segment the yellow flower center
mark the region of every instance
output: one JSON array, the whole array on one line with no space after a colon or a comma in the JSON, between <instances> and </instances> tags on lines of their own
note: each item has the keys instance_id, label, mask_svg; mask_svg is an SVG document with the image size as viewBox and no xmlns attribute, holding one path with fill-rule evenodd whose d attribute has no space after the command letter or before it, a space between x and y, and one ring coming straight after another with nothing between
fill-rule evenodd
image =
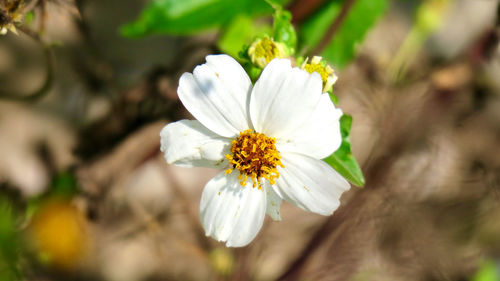
<instances>
[{"instance_id":1,"label":"yellow flower center","mask_svg":"<svg viewBox=\"0 0 500 281\"><path fill-rule=\"evenodd\" d=\"M308 63L303 67L308 73L313 74L311 73L316 72L320 75L323 82L323 87L326 85L328 78L333 72L333 70L332 68L323 66L321 63Z\"/></svg>"},{"instance_id":2,"label":"yellow flower center","mask_svg":"<svg viewBox=\"0 0 500 281\"><path fill-rule=\"evenodd\" d=\"M262 189L260 179L263 178L268 179L271 184L275 184L275 179L279 177L277 166L285 167L280 160L281 158L275 144L276 142L275 138L270 138L263 134L254 132L251 130L247 130L240 133L239 137L233 140L231 149L232 155L228 154L226 156L232 166L233 167L226 170L226 174L232 173L233 169L238 169L240 173L239 179L242 186L246 186L246 181L250 176L253 182L253 186Z\"/></svg>"}]
</instances>

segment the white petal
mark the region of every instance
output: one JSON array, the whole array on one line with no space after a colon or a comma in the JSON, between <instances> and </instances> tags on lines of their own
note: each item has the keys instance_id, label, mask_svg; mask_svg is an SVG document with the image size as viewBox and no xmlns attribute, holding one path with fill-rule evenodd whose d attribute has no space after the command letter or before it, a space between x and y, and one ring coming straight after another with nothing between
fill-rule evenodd
<instances>
[{"instance_id":1,"label":"white petal","mask_svg":"<svg viewBox=\"0 0 500 281\"><path fill-rule=\"evenodd\" d=\"M289 59L274 59L266 66L252 91L250 99L250 114L253 125L256 131L274 137L279 137L288 133L302 124L312 113L316 107L320 99L322 92L322 81L320 75L317 73L310 74L306 71L298 68L292 68Z\"/></svg>"},{"instance_id":2,"label":"white petal","mask_svg":"<svg viewBox=\"0 0 500 281\"><path fill-rule=\"evenodd\" d=\"M282 198L278 195L276 193L273 189L273 188L266 179L262 185L264 190L266 191L267 204L266 209L266 214L270 216L273 220L277 221L281 221L280 209L282 201Z\"/></svg>"},{"instance_id":3,"label":"white petal","mask_svg":"<svg viewBox=\"0 0 500 281\"><path fill-rule=\"evenodd\" d=\"M233 137L245 130L251 128L248 116L248 104L249 94L252 87L250 79L242 67L232 57L225 55L214 55L206 57L207 63L196 67L192 73L184 73L179 80L178 94L180 99L189 112L205 126L209 129L218 134L225 137Z\"/></svg>"},{"instance_id":4,"label":"white petal","mask_svg":"<svg viewBox=\"0 0 500 281\"><path fill-rule=\"evenodd\" d=\"M193 120L183 120L171 123L164 127L160 133L161 141L161 150L164 154L167 163L187 167L199 167L222 168L228 165L225 155L230 153L231 139L221 137L204 127L199 121Z\"/></svg>"},{"instance_id":5,"label":"white petal","mask_svg":"<svg viewBox=\"0 0 500 281\"><path fill-rule=\"evenodd\" d=\"M325 93L321 95L321 99L312 115L300 126L296 130L292 131L289 135L283 136L277 140L277 149L281 152L294 152L304 154L319 159L327 157L340 147L342 139L340 129L340 124L339 120L342 114L341 109L336 109L334 105L331 101L329 95Z\"/></svg>"},{"instance_id":6,"label":"white petal","mask_svg":"<svg viewBox=\"0 0 500 281\"><path fill-rule=\"evenodd\" d=\"M266 209L266 192L257 188L253 188L251 179L248 179L246 187L242 187L238 178L239 172L234 170L231 174L225 176L225 172L221 172L208 182L203 191L200 207L201 220L207 236L210 236L219 241L225 241L227 247L241 247L246 245L254 239L262 226L264 220Z\"/></svg>"},{"instance_id":7,"label":"white petal","mask_svg":"<svg viewBox=\"0 0 500 281\"><path fill-rule=\"evenodd\" d=\"M282 155L282 162L285 168L277 167L280 174L276 182L275 190L283 199L305 210L323 215L330 215L337 209L340 204L339 199L342 193L350 188L349 183L336 171L323 161L303 155L292 153L286 153Z\"/></svg>"}]
</instances>

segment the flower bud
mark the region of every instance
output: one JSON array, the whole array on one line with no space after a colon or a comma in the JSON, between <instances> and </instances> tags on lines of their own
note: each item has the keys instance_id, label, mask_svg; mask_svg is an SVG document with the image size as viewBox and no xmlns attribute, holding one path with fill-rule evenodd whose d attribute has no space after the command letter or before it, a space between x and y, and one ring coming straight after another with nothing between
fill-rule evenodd
<instances>
[{"instance_id":1,"label":"flower bud","mask_svg":"<svg viewBox=\"0 0 500 281\"><path fill-rule=\"evenodd\" d=\"M335 74L333 69L319 56L314 56L310 62L308 62L308 58L302 63L301 68L305 70L310 73L317 72L321 77L323 84L323 92L328 92L336 81L338 77Z\"/></svg>"},{"instance_id":2,"label":"flower bud","mask_svg":"<svg viewBox=\"0 0 500 281\"><path fill-rule=\"evenodd\" d=\"M284 44L279 42L275 42L272 38L264 37L265 38L258 39L253 42L248 51L248 54L253 64L257 65L258 67L263 68L274 58L286 58L287 56L286 48Z\"/></svg>"}]
</instances>

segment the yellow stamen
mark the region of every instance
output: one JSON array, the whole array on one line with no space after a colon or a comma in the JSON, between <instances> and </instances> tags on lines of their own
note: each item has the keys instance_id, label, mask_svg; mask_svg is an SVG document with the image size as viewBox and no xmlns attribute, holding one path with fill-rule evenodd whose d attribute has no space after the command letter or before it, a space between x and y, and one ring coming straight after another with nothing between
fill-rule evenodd
<instances>
[{"instance_id":1,"label":"yellow stamen","mask_svg":"<svg viewBox=\"0 0 500 281\"><path fill-rule=\"evenodd\" d=\"M327 64L323 61L321 57L315 56L309 63L307 58L301 66L301 68L305 70L309 73L317 72L321 77L323 84L323 92L329 91L332 85L336 81L336 77L332 68Z\"/></svg>"},{"instance_id":2,"label":"yellow stamen","mask_svg":"<svg viewBox=\"0 0 500 281\"><path fill-rule=\"evenodd\" d=\"M311 73L315 72L319 73L324 84L326 81L327 80L329 75L334 72L327 72L325 67L320 64L316 64L308 63L310 64L306 64L304 68L307 72Z\"/></svg>"},{"instance_id":3,"label":"yellow stamen","mask_svg":"<svg viewBox=\"0 0 500 281\"><path fill-rule=\"evenodd\" d=\"M242 186L245 186L248 178L252 178L253 186L262 189L260 178L268 179L271 184L276 184L275 180L279 177L277 166L285 167L280 160L281 158L275 144L276 142L275 138L269 138L263 134L254 132L251 130L247 130L240 133L240 136L233 141L231 149L232 155L225 155L232 167L226 170L226 174L232 173L233 169L238 169L240 173L239 179Z\"/></svg>"}]
</instances>

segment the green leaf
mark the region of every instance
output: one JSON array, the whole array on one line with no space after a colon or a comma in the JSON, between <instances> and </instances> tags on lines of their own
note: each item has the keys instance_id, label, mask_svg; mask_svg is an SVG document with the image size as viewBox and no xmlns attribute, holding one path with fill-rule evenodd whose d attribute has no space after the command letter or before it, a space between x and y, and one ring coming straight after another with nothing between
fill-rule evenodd
<instances>
[{"instance_id":1,"label":"green leaf","mask_svg":"<svg viewBox=\"0 0 500 281\"><path fill-rule=\"evenodd\" d=\"M291 52L292 56L294 54L296 47L297 41L297 37L295 29L291 23L291 19L292 17L290 12L283 10L280 8L275 11L273 17L274 21L273 26L273 39L278 42L284 43L288 48Z\"/></svg>"},{"instance_id":2,"label":"green leaf","mask_svg":"<svg viewBox=\"0 0 500 281\"><path fill-rule=\"evenodd\" d=\"M492 261L491 260L489 261L483 262L483 263L476 274L472 280L473 281L496 281L500 280L500 270L498 266Z\"/></svg>"},{"instance_id":3,"label":"green leaf","mask_svg":"<svg viewBox=\"0 0 500 281\"><path fill-rule=\"evenodd\" d=\"M363 174L359 165L353 155L351 151L351 147L349 137L349 135L352 123L352 116L344 114L340 120L341 129L342 141L340 148L331 155L323 160L334 168L338 172L345 178L350 182L355 185L361 187L365 185L365 180Z\"/></svg>"},{"instance_id":4,"label":"green leaf","mask_svg":"<svg viewBox=\"0 0 500 281\"><path fill-rule=\"evenodd\" d=\"M344 67L356 56L357 47L362 41L369 29L374 25L377 20L386 10L388 5L387 0L359 0L355 2L331 41L320 55L332 63L335 67L340 68ZM300 35L301 48L312 50L321 40L329 27L333 22L340 12L344 1L333 1L318 12L301 26Z\"/></svg>"},{"instance_id":5,"label":"green leaf","mask_svg":"<svg viewBox=\"0 0 500 281\"><path fill-rule=\"evenodd\" d=\"M299 27L299 44L301 49L312 50L320 41L323 37L328 28L331 24L340 11L341 7L341 3L338 1L332 1L331 3L321 9L306 21Z\"/></svg>"},{"instance_id":6,"label":"green leaf","mask_svg":"<svg viewBox=\"0 0 500 281\"><path fill-rule=\"evenodd\" d=\"M228 54L237 59L240 59L239 53L243 49L245 45L251 44L255 37L270 33L271 29L270 25L262 24L256 24L251 18L247 16L242 15L237 17L229 24L227 28L219 39L217 43L219 49L223 52Z\"/></svg>"},{"instance_id":7,"label":"green leaf","mask_svg":"<svg viewBox=\"0 0 500 281\"><path fill-rule=\"evenodd\" d=\"M228 23L234 18L240 15L255 16L269 14L274 10L265 0L240 0L236 1L232 0L153 0L142 12L139 19L122 27L122 34L129 37L134 37L141 36L153 33L162 33L178 35L187 35L213 28L219 28L223 25ZM278 2L282 4L290 0L279 0Z\"/></svg>"},{"instance_id":8,"label":"green leaf","mask_svg":"<svg viewBox=\"0 0 500 281\"><path fill-rule=\"evenodd\" d=\"M13 208L10 202L5 197L0 197L0 280L21 280L21 273L18 265L20 248L19 233L17 233L15 216Z\"/></svg>"},{"instance_id":9,"label":"green leaf","mask_svg":"<svg viewBox=\"0 0 500 281\"><path fill-rule=\"evenodd\" d=\"M245 63L243 66L250 77L252 81L254 84L262 72L262 69L259 67L257 67L251 63Z\"/></svg>"},{"instance_id":10,"label":"green leaf","mask_svg":"<svg viewBox=\"0 0 500 281\"><path fill-rule=\"evenodd\" d=\"M331 91L330 93L329 91L329 96L331 100L334 104L334 105L338 105L338 98L334 93L333 95L333 91Z\"/></svg>"},{"instance_id":11,"label":"green leaf","mask_svg":"<svg viewBox=\"0 0 500 281\"><path fill-rule=\"evenodd\" d=\"M26 25L27 25L31 24L34 18L34 13L35 12L31 11L25 14L27 15L24 16L24 20L23 24Z\"/></svg>"},{"instance_id":12,"label":"green leaf","mask_svg":"<svg viewBox=\"0 0 500 281\"><path fill-rule=\"evenodd\" d=\"M53 179L51 189L51 195L56 196L70 197L78 192L78 187L76 177L73 172L65 171L57 174Z\"/></svg>"},{"instance_id":13,"label":"green leaf","mask_svg":"<svg viewBox=\"0 0 500 281\"><path fill-rule=\"evenodd\" d=\"M77 194L79 190L78 183L76 177L74 173L70 171L62 171L55 175L52 180L50 187L49 192L43 194L39 196L30 198L27 202L25 215L27 219L31 219L35 213L39 210L40 206L46 201L51 198L70 198Z\"/></svg>"}]
</instances>

